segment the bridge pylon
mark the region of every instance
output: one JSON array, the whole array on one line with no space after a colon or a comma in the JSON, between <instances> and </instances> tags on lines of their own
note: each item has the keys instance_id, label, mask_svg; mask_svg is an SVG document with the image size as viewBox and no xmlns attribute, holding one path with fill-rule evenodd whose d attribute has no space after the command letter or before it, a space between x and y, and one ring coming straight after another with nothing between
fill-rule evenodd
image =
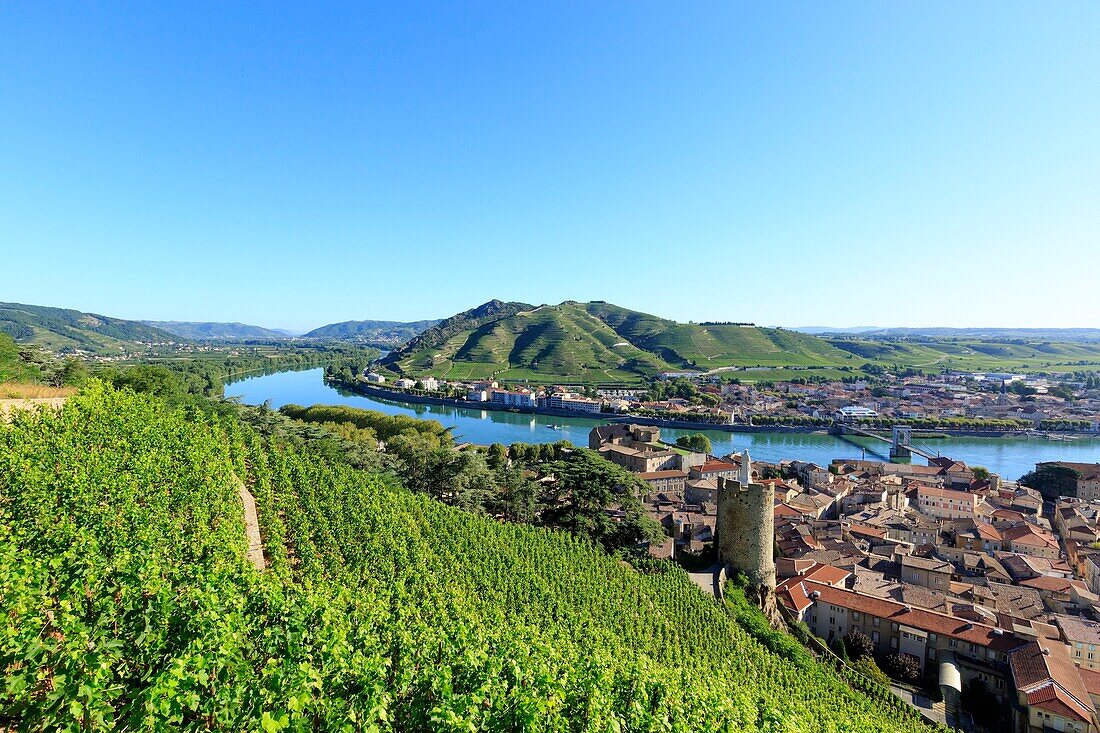
<instances>
[{"instance_id":1,"label":"bridge pylon","mask_svg":"<svg viewBox=\"0 0 1100 733\"><path fill-rule=\"evenodd\" d=\"M911 435L912 429L907 426L894 426L890 452L890 459L901 458L912 458L911 443Z\"/></svg>"}]
</instances>

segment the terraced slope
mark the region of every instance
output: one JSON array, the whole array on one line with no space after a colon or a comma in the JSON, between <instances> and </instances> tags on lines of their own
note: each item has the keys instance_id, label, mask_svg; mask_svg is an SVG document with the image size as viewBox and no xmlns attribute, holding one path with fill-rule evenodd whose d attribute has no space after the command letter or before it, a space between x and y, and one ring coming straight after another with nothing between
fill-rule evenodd
<instances>
[{"instance_id":1,"label":"terraced slope","mask_svg":"<svg viewBox=\"0 0 1100 733\"><path fill-rule=\"evenodd\" d=\"M891 698L872 700L811 660L782 658L753 641L727 610L703 594L682 572L660 564L643 573L568 535L502 523L449 508L365 473L259 437L230 418L210 419L193 409L173 411L149 399L92 385L57 414L26 415L0 430L0 663L6 675L0 690L0 720L5 728L33 730L694 731L905 732L925 729L912 712ZM250 564L236 480L242 476L255 496L268 568L261 572Z\"/></svg>"},{"instance_id":2,"label":"terraced slope","mask_svg":"<svg viewBox=\"0 0 1100 733\"><path fill-rule=\"evenodd\" d=\"M896 364L927 369L950 369L964 371L1027 371L1032 370L1071 371L1081 368L1095 370L1100 366L1100 344L1092 342L1079 342L964 340L955 339L933 340L912 339L896 340L829 338L828 342L833 346L861 358L884 364Z\"/></svg>"},{"instance_id":3,"label":"terraced slope","mask_svg":"<svg viewBox=\"0 0 1100 733\"><path fill-rule=\"evenodd\" d=\"M495 377L505 379L555 380L591 382L635 381L665 370L695 368L704 370L729 366L832 366L858 364L863 361L819 338L785 330L721 325L683 324L601 302L581 303L569 301L535 308L514 304L472 321L458 316L446 331L429 331L403 348L391 354L385 363L396 372L418 375L429 374L455 379Z\"/></svg>"},{"instance_id":4,"label":"terraced slope","mask_svg":"<svg viewBox=\"0 0 1100 733\"><path fill-rule=\"evenodd\" d=\"M118 351L121 346L138 341L146 343L179 340L175 335L137 321L131 321L73 310L13 303L0 303L0 332L5 332L21 343L32 343L52 350L75 349L101 353Z\"/></svg>"}]
</instances>

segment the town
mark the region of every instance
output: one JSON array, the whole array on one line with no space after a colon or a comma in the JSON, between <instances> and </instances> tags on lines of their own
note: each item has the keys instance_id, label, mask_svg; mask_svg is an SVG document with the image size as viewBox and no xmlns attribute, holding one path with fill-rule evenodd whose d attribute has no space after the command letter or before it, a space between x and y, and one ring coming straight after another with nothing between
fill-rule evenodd
<instances>
[{"instance_id":1,"label":"town","mask_svg":"<svg viewBox=\"0 0 1100 733\"><path fill-rule=\"evenodd\" d=\"M927 465L839 459L826 466L799 461L752 462L745 473L772 492L778 601L789 615L843 656L862 648L892 678L895 691L911 700L922 700L926 715L940 722L962 723L961 715L986 716L977 722L989 729L1096 731L1100 685L1100 464L1040 464L1036 472L1069 474L1073 496L1054 497L948 458L935 458ZM714 456L662 441L658 428L620 423L596 427L589 434L589 448L635 473L647 488L643 498L648 512L670 535L663 544L650 546L652 556L679 560L689 568L706 566L718 560L719 496L723 483L741 476L747 455Z\"/></svg>"},{"instance_id":2,"label":"town","mask_svg":"<svg viewBox=\"0 0 1100 733\"><path fill-rule=\"evenodd\" d=\"M814 370L770 370L768 374L785 371L795 375L780 381L766 380L750 381L755 373L749 369L706 374L698 372L668 372L658 375L650 386L551 386L503 385L494 380L474 381L444 381L432 376L391 376L369 369L354 378L354 383L411 396L421 396L521 410L560 410L585 414L608 413L719 425L786 427L817 430L841 422L875 426L904 425L935 430L1100 432L1100 382L1090 375L1037 376L1007 373L973 373L913 374L910 369L895 375L881 369L855 371L852 375L835 381L813 376Z\"/></svg>"}]
</instances>

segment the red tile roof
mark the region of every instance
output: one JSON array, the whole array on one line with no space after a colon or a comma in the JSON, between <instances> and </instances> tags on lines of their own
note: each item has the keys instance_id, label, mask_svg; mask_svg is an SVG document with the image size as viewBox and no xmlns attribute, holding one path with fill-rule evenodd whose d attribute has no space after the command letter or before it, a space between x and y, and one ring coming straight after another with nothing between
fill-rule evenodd
<instances>
[{"instance_id":1,"label":"red tile roof","mask_svg":"<svg viewBox=\"0 0 1100 733\"><path fill-rule=\"evenodd\" d=\"M1010 656L1010 668L1016 688L1025 695L1027 705L1039 708L1066 717L1079 719L1091 722L1094 710L1088 692L1078 670L1071 661L1065 648L1059 640L1042 637L1012 652Z\"/></svg>"},{"instance_id":2,"label":"red tile roof","mask_svg":"<svg viewBox=\"0 0 1100 733\"><path fill-rule=\"evenodd\" d=\"M736 471L740 468L732 463L720 460L709 460L697 469L701 473L710 473L732 471Z\"/></svg>"},{"instance_id":3,"label":"red tile roof","mask_svg":"<svg viewBox=\"0 0 1100 733\"><path fill-rule=\"evenodd\" d=\"M1021 646L1025 641L1009 632L998 633L992 626L970 622L947 615L860 593L801 578L791 578L785 585L797 580L801 582L801 586L806 596L815 591L820 594L819 599L832 605L846 608L894 622L993 649L999 652L1008 652ZM789 585L790 595L800 592L798 588Z\"/></svg>"}]
</instances>

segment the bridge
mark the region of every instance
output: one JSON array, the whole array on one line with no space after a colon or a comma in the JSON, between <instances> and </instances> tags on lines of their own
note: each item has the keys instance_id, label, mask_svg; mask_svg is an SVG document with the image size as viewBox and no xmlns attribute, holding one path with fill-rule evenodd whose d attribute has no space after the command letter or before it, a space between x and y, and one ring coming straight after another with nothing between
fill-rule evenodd
<instances>
[{"instance_id":1,"label":"bridge","mask_svg":"<svg viewBox=\"0 0 1100 733\"><path fill-rule=\"evenodd\" d=\"M890 444L890 458L908 458L916 454L930 461L940 456L912 444L912 429L907 426L894 426L892 432L892 438L887 438L855 425L844 423L837 423L835 427L841 434L852 433L870 438Z\"/></svg>"}]
</instances>

